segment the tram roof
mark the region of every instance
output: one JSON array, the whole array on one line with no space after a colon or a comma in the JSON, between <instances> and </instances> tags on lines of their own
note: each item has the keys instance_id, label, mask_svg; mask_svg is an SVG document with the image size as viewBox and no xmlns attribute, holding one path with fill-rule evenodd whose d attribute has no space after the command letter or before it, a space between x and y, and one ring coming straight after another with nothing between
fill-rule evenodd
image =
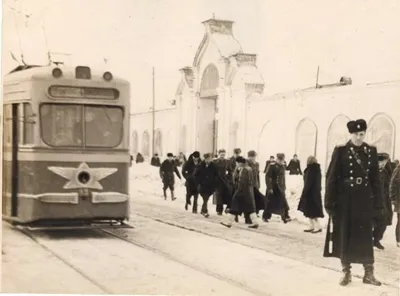
<instances>
[{"instance_id":1,"label":"tram roof","mask_svg":"<svg viewBox=\"0 0 400 296\"><path fill-rule=\"evenodd\" d=\"M53 69L58 68L62 70L64 78L71 79L77 79L75 76L75 71L76 67L65 66L61 65L20 65L14 69L4 76L4 83L11 82L18 80L22 81L31 80L39 80L44 79L54 78L52 74ZM93 68L89 67L91 71L91 80L95 81L102 80L104 74L107 70L103 71ZM119 84L129 84L129 81L115 76L112 72L108 71L113 74L113 81Z\"/></svg>"}]
</instances>

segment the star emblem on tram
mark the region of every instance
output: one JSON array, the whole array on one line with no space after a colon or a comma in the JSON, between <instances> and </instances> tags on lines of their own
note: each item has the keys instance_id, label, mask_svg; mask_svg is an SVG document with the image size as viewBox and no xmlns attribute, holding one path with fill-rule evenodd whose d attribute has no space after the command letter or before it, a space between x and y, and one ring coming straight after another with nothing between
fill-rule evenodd
<instances>
[{"instance_id":1,"label":"star emblem on tram","mask_svg":"<svg viewBox=\"0 0 400 296\"><path fill-rule=\"evenodd\" d=\"M68 180L68 182L62 187L65 189L75 189L84 188L99 189L99 190L103 189L102 185L98 182L115 173L119 169L115 168L91 168L84 162L75 168L73 167L59 167L51 166L47 168L54 173Z\"/></svg>"}]
</instances>

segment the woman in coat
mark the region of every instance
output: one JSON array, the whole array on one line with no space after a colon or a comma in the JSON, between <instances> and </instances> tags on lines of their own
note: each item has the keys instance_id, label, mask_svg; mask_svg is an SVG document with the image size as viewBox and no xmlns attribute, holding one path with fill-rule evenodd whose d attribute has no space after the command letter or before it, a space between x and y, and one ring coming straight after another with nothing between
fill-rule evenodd
<instances>
[{"instance_id":1,"label":"woman in coat","mask_svg":"<svg viewBox=\"0 0 400 296\"><path fill-rule=\"evenodd\" d=\"M197 186L194 178L194 174L196 167L200 164L201 160L200 158L200 154L198 151L194 151L189 157L188 161L185 162L182 167L182 174L186 181L185 183L186 191L186 197L185 210L188 210L189 205L191 205L191 197L193 196L194 198L192 212L196 214L197 212L197 205L198 195Z\"/></svg>"},{"instance_id":2,"label":"woman in coat","mask_svg":"<svg viewBox=\"0 0 400 296\"><path fill-rule=\"evenodd\" d=\"M390 198L394 206L394 210L397 214L396 235L397 248L398 247L400 247L400 166L399 164L395 170L394 170L390 183L389 192L390 190Z\"/></svg>"},{"instance_id":3,"label":"woman in coat","mask_svg":"<svg viewBox=\"0 0 400 296\"><path fill-rule=\"evenodd\" d=\"M318 218L322 218L324 217L322 205L321 186L321 181L322 177L320 165L317 160L314 156L310 156L307 160L307 167L304 172L304 185L302 193L300 199L298 207L299 211L303 212L304 216L309 219L309 228L303 231L306 232L317 233L322 232L322 228L319 223Z\"/></svg>"}]
</instances>

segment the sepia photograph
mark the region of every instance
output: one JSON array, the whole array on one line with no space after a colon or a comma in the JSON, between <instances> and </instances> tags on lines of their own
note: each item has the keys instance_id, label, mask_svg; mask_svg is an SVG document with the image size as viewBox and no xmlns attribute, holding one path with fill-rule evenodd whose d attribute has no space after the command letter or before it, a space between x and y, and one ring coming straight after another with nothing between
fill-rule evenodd
<instances>
[{"instance_id":1,"label":"sepia photograph","mask_svg":"<svg viewBox=\"0 0 400 296\"><path fill-rule=\"evenodd\" d=\"M14 294L142 295L315 296L400 296L400 133L400 0L247 0L2 0L1 61L1 159L0 180L2 197L1 258L1 293Z\"/></svg>"}]
</instances>

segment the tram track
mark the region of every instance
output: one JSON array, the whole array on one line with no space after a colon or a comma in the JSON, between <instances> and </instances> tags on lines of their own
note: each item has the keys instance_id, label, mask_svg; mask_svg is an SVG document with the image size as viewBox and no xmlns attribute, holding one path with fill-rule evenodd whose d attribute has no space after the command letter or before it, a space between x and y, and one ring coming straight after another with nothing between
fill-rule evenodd
<instances>
[{"instance_id":1,"label":"tram track","mask_svg":"<svg viewBox=\"0 0 400 296\"><path fill-rule=\"evenodd\" d=\"M183 225L176 222L169 221L159 218L157 218L142 214L134 213L139 217L157 222L158 223L185 230L192 232L194 232L214 238L222 239L231 243L234 243L248 248L273 254L278 256L282 256L282 254L278 252L273 252L261 247L247 243L242 243L237 240L219 236L212 233L201 230L197 228L192 227ZM340 273L341 271L339 268L331 267L325 265L317 264L313 262L307 262L294 257L290 255L290 259L317 267ZM256 229L252 229L239 225L235 225L235 227L245 231L264 236L270 236L270 234ZM215 219L211 218L207 218L206 222L223 227L225 226L219 225L221 223ZM296 238L290 237L287 235L283 235L275 234L271 236L282 238L289 239L293 241L296 240L299 242ZM382 284L391 287L398 288L398 283L390 283L386 281L382 281ZM393 263L393 259L389 258L382 262L379 263L384 265ZM360 279L364 277L360 274L353 273L353 277ZM310 244L304 240L299 240L305 243Z\"/></svg>"},{"instance_id":2,"label":"tram track","mask_svg":"<svg viewBox=\"0 0 400 296\"><path fill-rule=\"evenodd\" d=\"M97 229L86 230L94 233L98 233L105 237L107 236L142 249L150 252L169 261L183 266L203 274L216 280L243 290L243 293L247 292L252 295L263 296L269 296L270 294L249 287L239 282L223 276L219 274L198 266L186 262L167 253L143 243L132 240L130 235L125 235L135 228L119 228L113 229L95 228ZM108 288L97 280L66 259L66 257L59 254L54 248L50 247L46 244L46 241L42 242L43 238L40 234L42 231L31 231L31 230L18 227L12 227L22 233L59 260L99 289L106 294L115 294L115 292ZM56 230L51 233L60 233L60 231Z\"/></svg>"},{"instance_id":3,"label":"tram track","mask_svg":"<svg viewBox=\"0 0 400 296\"><path fill-rule=\"evenodd\" d=\"M123 234L117 232L126 232L126 231L115 229L116 230L104 229L97 230L106 233L114 237L124 241L127 243L134 245L152 252L167 259L185 266L224 282L251 293L255 295L264 296L270 296L271 294L260 291L249 287L237 281L230 279L219 274L203 268L190 264L156 248L151 247L148 245L134 241L128 238ZM164 223L170 226L174 226L167 223ZM196 232L198 231L192 230Z\"/></svg>"},{"instance_id":4,"label":"tram track","mask_svg":"<svg viewBox=\"0 0 400 296\"><path fill-rule=\"evenodd\" d=\"M111 290L108 289L103 285L97 281L86 274L81 270L66 260L61 256L41 242L40 241L36 236L35 238L34 232L31 231L23 228L18 227L14 227L14 229L16 229L23 234L28 237L38 245L47 251L63 263L80 275L92 284L98 288L106 294L113 294Z\"/></svg>"}]
</instances>

